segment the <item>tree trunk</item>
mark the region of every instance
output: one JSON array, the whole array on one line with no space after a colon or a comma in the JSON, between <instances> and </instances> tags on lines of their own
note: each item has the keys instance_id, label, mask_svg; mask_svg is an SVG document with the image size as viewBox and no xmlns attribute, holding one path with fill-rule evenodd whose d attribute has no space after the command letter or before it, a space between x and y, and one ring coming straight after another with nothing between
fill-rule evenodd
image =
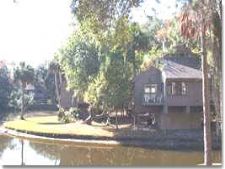
<instances>
[{"instance_id":1,"label":"tree trunk","mask_svg":"<svg viewBox=\"0 0 225 169\"><path fill-rule=\"evenodd\" d=\"M221 113L220 109L220 105L221 103L219 99L220 99L220 91L219 93L220 85L218 89L216 85L215 84L216 82L213 76L212 79L213 77L212 95L213 99L215 108L215 112L216 128L216 135L219 136L220 134L221 129L220 128L220 118L221 120L220 115L221 114L220 111ZM214 76L216 76L215 73Z\"/></svg>"},{"instance_id":2,"label":"tree trunk","mask_svg":"<svg viewBox=\"0 0 225 169\"><path fill-rule=\"evenodd\" d=\"M22 85L21 90L22 90L22 94L21 98L22 96L21 101L21 118L20 116L21 120L22 120L26 119L24 117L24 88L25 88L23 84Z\"/></svg>"},{"instance_id":3,"label":"tree trunk","mask_svg":"<svg viewBox=\"0 0 225 169\"><path fill-rule=\"evenodd\" d=\"M214 103L216 114L216 134L217 136L221 135L221 125L220 127L221 114L222 106L221 108L222 102L222 97L221 99L222 93L221 91L222 87L222 44L221 32L222 32L221 24L219 25L221 26L217 26L217 31L213 30L212 42L213 58L212 56L213 62L213 78L212 76L213 81L213 85L212 92L213 90L212 96L213 94ZM215 22L221 23L221 16L221 11L218 11L218 15L220 15L220 18L215 18L218 20ZM216 2L212 2L214 6L213 9L216 9ZM216 12L212 13L212 17L217 14L214 13Z\"/></svg>"},{"instance_id":4,"label":"tree trunk","mask_svg":"<svg viewBox=\"0 0 225 169\"><path fill-rule=\"evenodd\" d=\"M203 18L202 24L201 37L201 41L202 59L202 86L203 104L203 111L204 137L204 164L208 166L212 165L211 153L212 149L211 136L211 120L210 115L209 96L208 73L207 56L206 52L205 37L205 22L203 17L202 20Z\"/></svg>"},{"instance_id":5,"label":"tree trunk","mask_svg":"<svg viewBox=\"0 0 225 169\"><path fill-rule=\"evenodd\" d=\"M55 77L55 87L57 99L59 108L61 108L61 100L59 92L59 83L58 76L58 72L56 72L54 73Z\"/></svg>"},{"instance_id":6,"label":"tree trunk","mask_svg":"<svg viewBox=\"0 0 225 169\"><path fill-rule=\"evenodd\" d=\"M118 112L116 110L116 128L118 131L118 113L117 115Z\"/></svg>"}]
</instances>

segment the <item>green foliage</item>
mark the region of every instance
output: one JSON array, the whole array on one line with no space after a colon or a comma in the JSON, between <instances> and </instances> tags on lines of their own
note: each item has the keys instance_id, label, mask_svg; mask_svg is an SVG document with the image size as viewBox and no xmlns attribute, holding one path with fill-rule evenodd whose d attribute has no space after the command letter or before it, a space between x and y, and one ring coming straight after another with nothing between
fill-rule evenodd
<instances>
[{"instance_id":1,"label":"green foliage","mask_svg":"<svg viewBox=\"0 0 225 169\"><path fill-rule=\"evenodd\" d=\"M22 90L16 87L15 86L11 93L10 98L9 106L13 108L14 108L15 111L21 111L22 103ZM25 111L30 105L32 105L34 103L33 96L33 94L29 93L24 93L24 104L23 106Z\"/></svg>"},{"instance_id":2,"label":"green foliage","mask_svg":"<svg viewBox=\"0 0 225 169\"><path fill-rule=\"evenodd\" d=\"M123 60L122 54L118 52L113 52L109 54L108 58L108 62L109 63L105 64L105 68L104 71L99 72L99 73L96 79L90 84L86 93L85 94L85 100L90 103L95 109L99 110L102 108L106 111L118 110L121 109L126 108L130 100L131 88L131 71L130 67L125 64Z\"/></svg>"},{"instance_id":3,"label":"green foliage","mask_svg":"<svg viewBox=\"0 0 225 169\"><path fill-rule=\"evenodd\" d=\"M20 82L23 88L25 88L26 84L33 82L34 78L34 70L30 65L26 65L25 62L21 62L16 68L14 71L14 80Z\"/></svg>"},{"instance_id":4,"label":"green foliage","mask_svg":"<svg viewBox=\"0 0 225 169\"><path fill-rule=\"evenodd\" d=\"M66 114L63 118L64 123L71 123L73 120L73 116L72 118L71 114L67 114L67 111Z\"/></svg>"},{"instance_id":5,"label":"green foliage","mask_svg":"<svg viewBox=\"0 0 225 169\"><path fill-rule=\"evenodd\" d=\"M32 83L34 80L34 70L30 65L26 65L25 62L21 62L16 68L14 71L14 78L15 82L19 82L20 88L21 91L15 91L18 92L18 97L15 97L16 101L17 99L18 101L13 102L17 104L13 105L16 106L20 105L21 107L21 119L24 119L23 115L24 115L25 110L29 104L30 103L29 101L34 99L26 95L25 90L26 85Z\"/></svg>"},{"instance_id":6,"label":"green foliage","mask_svg":"<svg viewBox=\"0 0 225 169\"><path fill-rule=\"evenodd\" d=\"M89 103L97 110L112 111L126 108L131 100L132 90L132 80L140 69L141 64L151 60L153 63L158 57L162 55L162 42L160 37L156 36L157 32L163 27L164 28L161 35L165 37L169 48L177 43L183 42L179 36L177 20L173 20L169 25L163 25L163 22L155 17L149 17L149 22L142 27L136 23L131 23L129 19L129 14L131 7L136 7L142 2L139 0L111 1L100 0L96 1L82 0L73 0L71 7L79 23L79 26L75 33L70 38L66 46L56 55L61 68L64 73L68 83L68 87L74 90L77 95Z\"/></svg>"},{"instance_id":7,"label":"green foliage","mask_svg":"<svg viewBox=\"0 0 225 169\"><path fill-rule=\"evenodd\" d=\"M66 78L67 76L68 87L72 89L77 91L77 93L82 93L87 89L88 85L96 76L99 70L100 64L100 58L98 50L95 46L95 45L88 42L82 40L75 36L76 37L73 36L69 41L66 47L63 48L60 52L58 58L61 68L65 74Z\"/></svg>"},{"instance_id":8,"label":"green foliage","mask_svg":"<svg viewBox=\"0 0 225 169\"><path fill-rule=\"evenodd\" d=\"M89 103L95 108L99 110L100 108L103 104L104 99L105 95L104 94L106 90L107 84L105 77L103 73L104 72L99 72L99 73L95 79L89 84L88 89L85 93L84 96L84 100Z\"/></svg>"},{"instance_id":9,"label":"green foliage","mask_svg":"<svg viewBox=\"0 0 225 169\"><path fill-rule=\"evenodd\" d=\"M72 113L69 111L65 111L65 113L61 120L62 122L66 123L70 123L74 121L74 117Z\"/></svg>"},{"instance_id":10,"label":"green foliage","mask_svg":"<svg viewBox=\"0 0 225 169\"><path fill-rule=\"evenodd\" d=\"M34 80L35 84L39 84L43 86L45 86L45 80L47 76L48 72L47 66L45 65L40 65L39 67L34 70Z\"/></svg>"},{"instance_id":11,"label":"green foliage","mask_svg":"<svg viewBox=\"0 0 225 169\"><path fill-rule=\"evenodd\" d=\"M147 35L149 43L149 48L147 48L151 50L154 47L158 49L162 47L162 44L160 40L157 36L157 32L161 29L163 25L163 21L159 19L156 17L149 16L148 19L147 23L146 24L142 26L142 31Z\"/></svg>"},{"instance_id":12,"label":"green foliage","mask_svg":"<svg viewBox=\"0 0 225 169\"><path fill-rule=\"evenodd\" d=\"M155 47L152 48L152 49L147 52L149 53L144 54L143 58L143 62L141 66L141 69L144 70L148 68L150 67L148 66L157 66L157 60L162 57L163 53L162 49L159 49Z\"/></svg>"},{"instance_id":13,"label":"green foliage","mask_svg":"<svg viewBox=\"0 0 225 169\"><path fill-rule=\"evenodd\" d=\"M58 120L61 121L65 115L65 110L64 109L60 107L58 113Z\"/></svg>"},{"instance_id":14,"label":"green foliage","mask_svg":"<svg viewBox=\"0 0 225 169\"><path fill-rule=\"evenodd\" d=\"M10 80L8 70L6 66L0 68L0 110L4 110L8 108L9 104L8 106L10 98L10 94L12 90L12 83L11 85Z\"/></svg>"},{"instance_id":15,"label":"green foliage","mask_svg":"<svg viewBox=\"0 0 225 169\"><path fill-rule=\"evenodd\" d=\"M86 101L91 104L96 111L101 112L103 108L104 111L109 110L121 109L126 108L131 98L131 92L132 78L134 77L142 62L143 56L138 53L147 51L149 47L149 39L146 33L142 31L139 25L135 23L131 24L126 14L114 20L110 20L113 22L113 27L106 31L98 26L97 16L93 15L89 16L83 20L79 20L80 26L76 33L71 36L67 44L59 52L56 57L67 80L69 88L74 90L77 97L82 98Z\"/></svg>"},{"instance_id":16,"label":"green foliage","mask_svg":"<svg viewBox=\"0 0 225 169\"><path fill-rule=\"evenodd\" d=\"M48 65L41 65L35 69L34 70L34 83L35 87L41 88L43 93L47 97L51 100L49 100L49 103L56 103L55 85L54 80L55 77L53 71L48 69Z\"/></svg>"},{"instance_id":17,"label":"green foliage","mask_svg":"<svg viewBox=\"0 0 225 169\"><path fill-rule=\"evenodd\" d=\"M53 103L57 102L60 109L61 105L61 90L60 92L62 81L62 71L58 62L55 59L51 61L48 68L48 73L46 81L46 85L48 89L50 89L51 98ZM54 86L49 86L52 84Z\"/></svg>"},{"instance_id":18,"label":"green foliage","mask_svg":"<svg viewBox=\"0 0 225 169\"><path fill-rule=\"evenodd\" d=\"M70 123L74 121L75 120L79 120L80 116L81 110L75 107L71 107L68 111L66 111L62 108L59 109L58 120L65 123Z\"/></svg>"},{"instance_id":19,"label":"green foliage","mask_svg":"<svg viewBox=\"0 0 225 169\"><path fill-rule=\"evenodd\" d=\"M143 0L122 0L124 1L118 0L106 0L108 1L102 0L91 1L89 0L73 0L71 6L72 10L74 13L79 22L82 22L83 20L92 19L94 24L95 25L91 25L94 32L97 30L100 35L103 31L108 30L110 30L114 25L113 26L113 21L124 16L128 16L132 7L136 7L139 6L142 1Z\"/></svg>"},{"instance_id":20,"label":"green foliage","mask_svg":"<svg viewBox=\"0 0 225 169\"><path fill-rule=\"evenodd\" d=\"M81 110L79 108L75 107L71 107L69 110L69 114L70 112L71 116L72 114L75 119L79 119L80 118Z\"/></svg>"},{"instance_id":21,"label":"green foliage","mask_svg":"<svg viewBox=\"0 0 225 169\"><path fill-rule=\"evenodd\" d=\"M126 105L128 105L130 97L131 87L131 70L129 69L129 65L125 62L123 62L123 58L122 58L120 53L116 52L111 54L110 59L110 63L107 68L107 70L105 73L105 77L108 85L105 92L105 97L104 99L106 103L106 107L116 109L122 109L126 107Z\"/></svg>"}]
</instances>

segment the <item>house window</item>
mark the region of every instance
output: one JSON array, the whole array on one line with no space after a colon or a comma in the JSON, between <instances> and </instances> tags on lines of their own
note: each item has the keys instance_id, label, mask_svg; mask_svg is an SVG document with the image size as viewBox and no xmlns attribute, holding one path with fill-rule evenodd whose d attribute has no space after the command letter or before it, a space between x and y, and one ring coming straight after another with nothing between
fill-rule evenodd
<instances>
[{"instance_id":1,"label":"house window","mask_svg":"<svg viewBox=\"0 0 225 169\"><path fill-rule=\"evenodd\" d=\"M171 82L173 83L168 83L167 86L167 94L170 95L175 95L176 93L176 86L175 82Z\"/></svg>"},{"instance_id":2,"label":"house window","mask_svg":"<svg viewBox=\"0 0 225 169\"><path fill-rule=\"evenodd\" d=\"M143 90L145 90L145 94L155 94L157 91L157 84L147 84L149 85L145 85L145 89Z\"/></svg>"},{"instance_id":3,"label":"house window","mask_svg":"<svg viewBox=\"0 0 225 169\"><path fill-rule=\"evenodd\" d=\"M186 83L182 82L171 82L173 83L168 83L167 86L167 94L170 95L186 95L187 93L187 87Z\"/></svg>"},{"instance_id":4,"label":"house window","mask_svg":"<svg viewBox=\"0 0 225 169\"><path fill-rule=\"evenodd\" d=\"M175 82L172 82L172 93L170 94L175 95L177 92L177 86Z\"/></svg>"},{"instance_id":5,"label":"house window","mask_svg":"<svg viewBox=\"0 0 225 169\"><path fill-rule=\"evenodd\" d=\"M172 84L170 83L168 83L166 87L167 95L172 95Z\"/></svg>"},{"instance_id":6,"label":"house window","mask_svg":"<svg viewBox=\"0 0 225 169\"><path fill-rule=\"evenodd\" d=\"M182 83L181 82L177 82L176 85L176 94L178 95L182 95Z\"/></svg>"},{"instance_id":7,"label":"house window","mask_svg":"<svg viewBox=\"0 0 225 169\"><path fill-rule=\"evenodd\" d=\"M147 84L149 85L145 85L144 90L144 101L145 103L154 102L156 101L157 85L158 84Z\"/></svg>"},{"instance_id":8,"label":"house window","mask_svg":"<svg viewBox=\"0 0 225 169\"><path fill-rule=\"evenodd\" d=\"M187 84L183 82L182 83L182 95L186 95L187 93Z\"/></svg>"}]
</instances>

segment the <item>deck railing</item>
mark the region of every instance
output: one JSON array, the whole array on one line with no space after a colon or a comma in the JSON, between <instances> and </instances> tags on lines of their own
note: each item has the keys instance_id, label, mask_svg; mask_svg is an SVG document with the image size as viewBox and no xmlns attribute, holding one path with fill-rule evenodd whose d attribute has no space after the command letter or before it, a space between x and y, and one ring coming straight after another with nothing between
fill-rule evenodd
<instances>
[{"instance_id":1,"label":"deck railing","mask_svg":"<svg viewBox=\"0 0 225 169\"><path fill-rule=\"evenodd\" d=\"M152 105L163 104L163 95L161 94L144 94L143 103L145 105Z\"/></svg>"}]
</instances>

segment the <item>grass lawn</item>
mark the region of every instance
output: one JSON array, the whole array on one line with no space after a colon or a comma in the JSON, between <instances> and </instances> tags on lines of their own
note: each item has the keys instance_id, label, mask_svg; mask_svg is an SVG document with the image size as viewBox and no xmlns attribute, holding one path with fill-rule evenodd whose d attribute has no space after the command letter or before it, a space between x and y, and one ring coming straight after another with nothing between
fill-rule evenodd
<instances>
[{"instance_id":1,"label":"grass lawn","mask_svg":"<svg viewBox=\"0 0 225 169\"><path fill-rule=\"evenodd\" d=\"M41 116L37 114L33 114L35 115L28 117L24 120L16 119L12 121L8 121L3 124L4 127L10 129L16 130L33 134L46 135L50 135L65 136L65 138L69 136L73 137L74 136L88 136L92 137L123 138L138 138L142 139L147 138L147 139L152 138L156 133L154 129L151 133L151 131L133 130L131 124L120 124L119 126L119 130L116 130L114 125L112 126L106 126L102 124L94 122L93 121L92 125L83 124L79 122L75 123L69 123L65 124L58 121L58 116L56 115Z\"/></svg>"},{"instance_id":2,"label":"grass lawn","mask_svg":"<svg viewBox=\"0 0 225 169\"><path fill-rule=\"evenodd\" d=\"M26 118L26 120L17 120L6 122L2 125L6 128L18 130L21 130L25 132L29 132L40 133L48 134L69 135L92 136L96 137L100 136L107 137L113 137L113 132L111 131L106 130L100 127L94 127L89 125L77 123L71 123L65 124L58 121L58 117L56 116L44 116L42 117L34 117Z\"/></svg>"}]
</instances>

